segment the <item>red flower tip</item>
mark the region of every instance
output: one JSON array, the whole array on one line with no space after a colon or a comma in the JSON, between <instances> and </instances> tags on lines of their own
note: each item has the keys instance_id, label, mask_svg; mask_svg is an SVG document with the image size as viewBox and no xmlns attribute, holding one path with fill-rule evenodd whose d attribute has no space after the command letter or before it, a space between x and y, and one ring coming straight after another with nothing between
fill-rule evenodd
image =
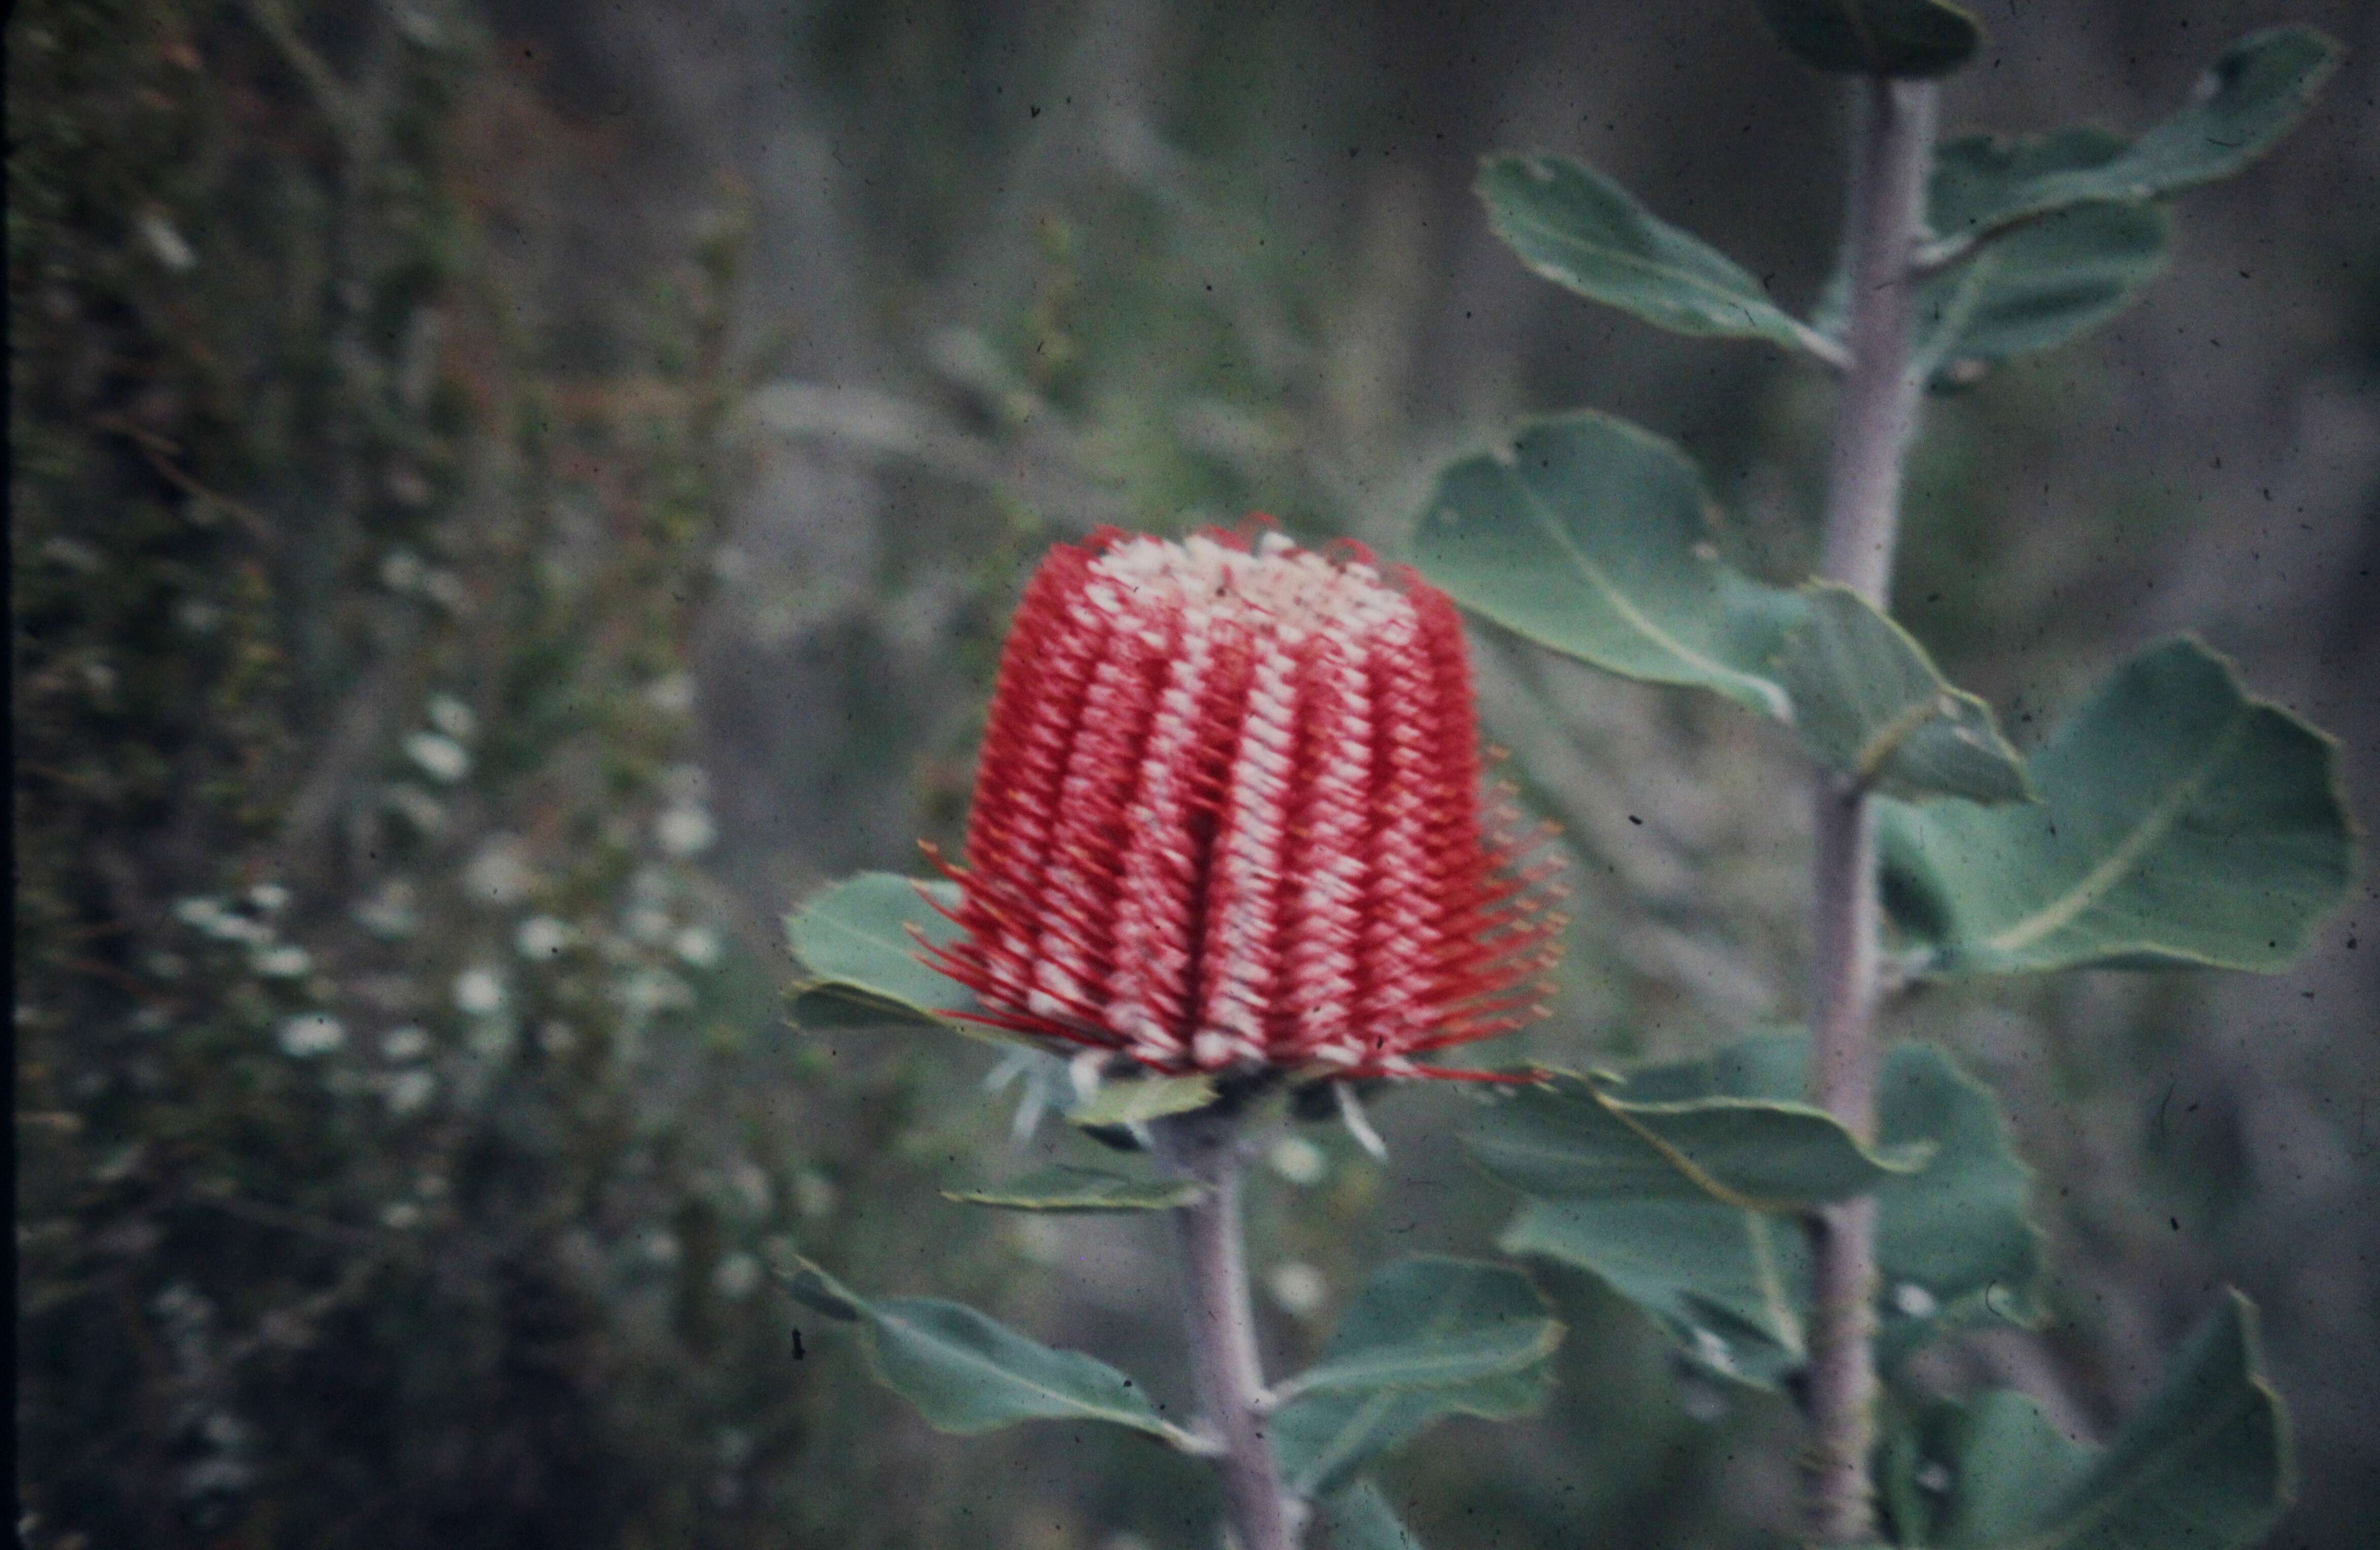
<instances>
[{"instance_id":1,"label":"red flower tip","mask_svg":"<svg viewBox=\"0 0 2380 1550\"><path fill-rule=\"evenodd\" d=\"M1028 585L1006 644L979 762L965 868L943 868L960 885L959 935L928 960L977 993L982 1022L1124 1055L1165 1073L1280 1068L1350 1077L1451 1075L1416 1063L1421 1053L1509 1032L1532 1018L1558 948L1551 861L1524 853L1541 838L1484 806L1473 686L1453 603L1407 570L1384 571L1360 545L1314 554L1273 531L1245 528L1173 543L1107 530L1051 552Z\"/></svg>"}]
</instances>

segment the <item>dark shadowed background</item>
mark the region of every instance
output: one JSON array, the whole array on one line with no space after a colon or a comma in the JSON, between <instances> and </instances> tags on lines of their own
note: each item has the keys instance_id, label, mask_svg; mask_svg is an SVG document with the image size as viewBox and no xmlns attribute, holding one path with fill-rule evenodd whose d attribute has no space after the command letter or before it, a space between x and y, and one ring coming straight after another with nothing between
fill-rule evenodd
<instances>
[{"instance_id":1,"label":"dark shadowed background","mask_svg":"<svg viewBox=\"0 0 2380 1550\"><path fill-rule=\"evenodd\" d=\"M1845 117L1840 88L1789 61L1742 0L1493 5L541 3L538 0L27 0L8 18L21 1537L30 1545L1196 1545L1211 1518L1203 1472L1140 1440L1051 1427L942 1438L868 1382L853 1342L798 1322L768 1269L799 1251L864 1288L959 1297L1183 1391L1167 1241L1149 1224L976 1213L936 1191L1007 1169L1015 1090L986 1095L991 1049L898 1032L797 1035L782 1019L782 911L826 880L957 841L1000 629L1036 555L1101 522L1173 531L1262 508L1305 540L1349 534L1396 555L1437 467L1524 412L1593 404L1678 439L1711 469L1737 558L1777 577L1806 568L1829 393L1770 349L1669 337L1532 279L1488 232L1468 185L1483 151L1543 147L1587 159L1805 310L1830 263ZM2380 808L2380 13L2360 2L1991 4L1985 55L1947 88L1949 128L2137 128L2172 109L2225 42L2259 25L2313 22L2349 44L2347 65L2305 124L2257 169L2182 201L2171 271L2113 326L1935 402L1916 453L1897 611L2029 748L2130 650L2186 629L2237 659L2251 687L2337 734L2364 831ZM2276 1544L2368 1544L2380 1465L2380 907L2366 881L2289 975L2081 973L1916 998L1894 1030L1944 1041L2002 1093L2050 1240L2047 1326L1969 1336L1929 1376L2022 1386L2083 1436L2105 1436L2228 1280L2256 1299L2300 1444L2301 1501ZM1690 1053L1800 1013L1804 820L1789 739L1718 707L1599 677L1476 629L1488 728L1531 801L1567 827L1579 903L1558 1014L1514 1046L1570 1065ZM1429 1544L1776 1544L1796 1433L1783 1403L1675 1371L1655 1334L1585 1278L1545 1274L1571 1327L1554 1409L1517 1430L1457 1421L1388 1471L1401 1511ZM1435 1089L1384 1101L1387 1166L1318 1128L1258 1176L1255 1259L1277 1358L1311 1355L1344 1294L1388 1251L1485 1251L1508 1204L1452 1148L1466 1100Z\"/></svg>"}]
</instances>

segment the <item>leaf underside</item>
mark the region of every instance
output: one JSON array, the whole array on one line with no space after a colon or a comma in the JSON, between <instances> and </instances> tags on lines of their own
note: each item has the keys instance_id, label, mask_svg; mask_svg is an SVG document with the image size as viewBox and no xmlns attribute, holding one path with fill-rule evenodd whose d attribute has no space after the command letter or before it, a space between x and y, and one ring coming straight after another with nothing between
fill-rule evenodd
<instances>
[{"instance_id":1,"label":"leaf underside","mask_svg":"<svg viewBox=\"0 0 2380 1550\"><path fill-rule=\"evenodd\" d=\"M937 1299L863 1299L805 1260L787 1282L793 1299L832 1318L862 1324L870 1363L879 1380L911 1402L929 1423L944 1432L972 1435L1031 1420L1095 1421L1142 1431L1181 1444L1183 1431L1161 1418L1132 1378L1086 1354L1045 1347L963 1305Z\"/></svg>"},{"instance_id":2,"label":"leaf underside","mask_svg":"<svg viewBox=\"0 0 2380 1550\"><path fill-rule=\"evenodd\" d=\"M1539 1255L1591 1272L1664 1325L1692 1360L1720 1374L1772 1387L1802 1362L1808 1306L1808 1255L1800 1224L1791 1215L1752 1210L1698 1188L1649 1189L1622 1174L1561 1176L1547 1171L1540 1183L1568 1183L1567 1191L1534 1190L1499 1240L1507 1252ZM1888 1056L1879 1091L1881 1141L1888 1148L1931 1148L1924 1166L1909 1172L1884 1171L1875 1185L1879 1214L1880 1342L1888 1363L1954 1324L1986 1317L2029 1317L2038 1246L2023 1214L2027 1175L2013 1155L1992 1096L1929 1046L1899 1045ZM1633 1097L1682 1105L1726 1099L1783 1103L1805 1090L1806 1040L1796 1034L1751 1039L1707 1060L1638 1071L1625 1089Z\"/></svg>"},{"instance_id":3,"label":"leaf underside","mask_svg":"<svg viewBox=\"0 0 2380 1550\"><path fill-rule=\"evenodd\" d=\"M1286 1487L1304 1498L1329 1498L1348 1488L1367 1464L1451 1414L1508 1420L1538 1410L1551 1390L1548 1353L1560 1333L1540 1294L1512 1267L1428 1256L1391 1263L1374 1275L1343 1315L1312 1377L1293 1378L1282 1389L1293 1396L1270 1420L1272 1443ZM1465 1355L1454 1361L1431 1353L1451 1349ZM1367 1373L1373 1386L1354 1385Z\"/></svg>"},{"instance_id":4,"label":"leaf underside","mask_svg":"<svg viewBox=\"0 0 2380 1550\"><path fill-rule=\"evenodd\" d=\"M2343 897L2352 872L2353 836L2339 788L2336 744L2299 717L2246 696L2228 663L2194 641L2181 639L2150 650L2128 664L2031 762L2041 801L2023 809L1879 803L1878 824L1886 903L1924 973L1948 976L2042 971L2082 966L2203 965L2271 971L2296 958L2316 921Z\"/></svg>"},{"instance_id":5,"label":"leaf underside","mask_svg":"<svg viewBox=\"0 0 2380 1550\"><path fill-rule=\"evenodd\" d=\"M1943 0L1760 0L1761 12L1782 43L1805 63L1832 73L1934 78L1952 72L1970 59L1981 43L1982 31L1967 10Z\"/></svg>"},{"instance_id":6,"label":"leaf underside","mask_svg":"<svg viewBox=\"0 0 2380 1550\"><path fill-rule=\"evenodd\" d=\"M1988 1392L1961 1406L1939 1406L1914 1422L1900 1473L1930 1462L1948 1482L1947 1494L1888 1489L1903 1540L1949 1550L2134 1550L2171 1545L2201 1550L2245 1550L2262 1540L2289 1499L2291 1473L2286 1418L2280 1400L2263 1375L2254 1308L2235 1291L2228 1293L2178 1355L2155 1393L2131 1417L2108 1447L2095 1450L2068 1436L2028 1397L2008 1391Z\"/></svg>"}]
</instances>

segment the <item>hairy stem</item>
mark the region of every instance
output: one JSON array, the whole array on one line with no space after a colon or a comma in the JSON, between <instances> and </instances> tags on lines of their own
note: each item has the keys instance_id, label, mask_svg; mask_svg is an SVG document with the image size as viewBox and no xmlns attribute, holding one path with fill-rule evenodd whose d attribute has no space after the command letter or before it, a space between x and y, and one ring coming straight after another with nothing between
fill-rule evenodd
<instances>
[{"instance_id":1,"label":"hairy stem","mask_svg":"<svg viewBox=\"0 0 2380 1550\"><path fill-rule=\"evenodd\" d=\"M1846 215L1842 258L1851 279L1846 345L1850 356L1834 427L1821 571L1881 608L1888 600L1904 463L1923 385L1911 369L1912 252L1921 236L1937 103L1932 84L1876 78L1859 83L1861 116ZM1876 1386L1872 1350L1876 1270L1875 1202L1865 1197L1819 1210L1809 1224L1815 1265L1808 1397L1812 1436L1806 1461L1809 1532L1819 1544L1855 1544L1873 1537L1872 1485L1868 1473ZM1876 1053L1871 1026L1876 995L1878 910L1872 824L1863 792L1821 770L1815 778L1812 942L1813 1099L1864 1139L1874 1135Z\"/></svg>"},{"instance_id":2,"label":"hairy stem","mask_svg":"<svg viewBox=\"0 0 2380 1550\"><path fill-rule=\"evenodd\" d=\"M1282 1488L1269 1444L1264 1404L1264 1386L1242 1239L1237 1116L1208 1110L1159 1122L1154 1128L1160 1155L1174 1171L1207 1186L1204 1199L1173 1213L1179 1227L1185 1265L1191 1352L1199 1403L1220 1446L1219 1458L1228 1520L1240 1550L1295 1550L1297 1516Z\"/></svg>"}]
</instances>

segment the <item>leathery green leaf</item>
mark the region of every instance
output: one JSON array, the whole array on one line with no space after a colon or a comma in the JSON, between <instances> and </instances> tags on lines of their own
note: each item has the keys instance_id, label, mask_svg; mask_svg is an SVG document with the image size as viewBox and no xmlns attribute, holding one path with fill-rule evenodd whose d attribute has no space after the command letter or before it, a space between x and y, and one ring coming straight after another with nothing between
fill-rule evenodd
<instances>
[{"instance_id":1,"label":"leathery green leaf","mask_svg":"<svg viewBox=\"0 0 2380 1550\"><path fill-rule=\"evenodd\" d=\"M1185 1431L1163 1419L1132 1378L1086 1354L1045 1347L961 1304L935 1299L863 1299L808 1261L801 1261L787 1284L794 1300L831 1318L860 1324L872 1368L880 1382L906 1398L938 1430L967 1435L1032 1420L1096 1421L1146 1432L1179 1446L1193 1446Z\"/></svg>"},{"instance_id":2,"label":"leathery green leaf","mask_svg":"<svg viewBox=\"0 0 2380 1550\"><path fill-rule=\"evenodd\" d=\"M2353 836L2339 788L2336 744L2295 715L2246 695L2228 662L2186 639L2151 649L2124 666L2031 763L2041 802L2024 808L1878 804L1885 902L1925 974L1945 976L2047 970L2086 965L2191 964L2271 970L2295 959L2316 921L2341 898L2352 874Z\"/></svg>"},{"instance_id":3,"label":"leathery green leaf","mask_svg":"<svg viewBox=\"0 0 2380 1550\"><path fill-rule=\"evenodd\" d=\"M1420 1543L1397 1518L1384 1493L1369 1479L1363 1479L1317 1504L1317 1519L1323 1532L1328 1550L1422 1550Z\"/></svg>"},{"instance_id":4,"label":"leathery green leaf","mask_svg":"<svg viewBox=\"0 0 2380 1550\"><path fill-rule=\"evenodd\" d=\"M785 919L789 946L808 976L792 990L791 1015L803 1029L902 1023L943 1027L995 1042L1026 1044L997 1030L953 1018L976 1005L968 990L925 964L913 929L937 946L955 939L957 927L933 906L956 907L956 885L881 873L865 873L829 886Z\"/></svg>"},{"instance_id":5,"label":"leathery green leaf","mask_svg":"<svg viewBox=\"0 0 2380 1550\"><path fill-rule=\"evenodd\" d=\"M1278 1386L1275 1397L1284 1405L1307 1395L1454 1386L1525 1368L1550 1356L1563 1333L1542 1296L1523 1274L1508 1266L1426 1255L1392 1263L1375 1274L1343 1316L1321 1361Z\"/></svg>"},{"instance_id":6,"label":"leathery green leaf","mask_svg":"<svg viewBox=\"0 0 2380 1550\"><path fill-rule=\"evenodd\" d=\"M2289 1499L2291 1472L2285 1410L2262 1372L2254 1308L2235 1291L2229 1293L2179 1353L2160 1386L2104 1450L2091 1448L2060 1432L2031 1399L2010 1392L1990 1392L1962 1406L1941 1406L1918 1423L1915 1450L1949 1485L1924 1542L1950 1550L2132 1550L2136 1546L2189 1545L2194 1550L2242 1550L2262 1541Z\"/></svg>"},{"instance_id":7,"label":"leathery green leaf","mask_svg":"<svg viewBox=\"0 0 2380 1550\"><path fill-rule=\"evenodd\" d=\"M1889 1178L1922 1166L1926 1152L1879 1152L1864 1147L1837 1118L1799 1100L1735 1095L1698 1095L1682 1102L1623 1102L1587 1080L1559 1074L1517 1092L1488 1111L1464 1137L1464 1145L1482 1168L1532 1197L1709 1198L1742 1210L1786 1214L1874 1190Z\"/></svg>"},{"instance_id":8,"label":"leathery green leaf","mask_svg":"<svg viewBox=\"0 0 2380 1550\"><path fill-rule=\"evenodd\" d=\"M1104 1083L1093 1096L1067 1115L1068 1121L1081 1128L1127 1126L1202 1108L1215 1102L1219 1095L1212 1077L1204 1073L1176 1077L1155 1076L1114 1080Z\"/></svg>"},{"instance_id":9,"label":"leathery green leaf","mask_svg":"<svg viewBox=\"0 0 2380 1550\"><path fill-rule=\"evenodd\" d=\"M1804 62L1828 72L1902 77L1938 77L1957 69L1972 56L1981 43L1982 31L1967 10L1941 0L1760 0L1760 11L1785 46Z\"/></svg>"},{"instance_id":10,"label":"leathery green leaf","mask_svg":"<svg viewBox=\"0 0 2380 1550\"><path fill-rule=\"evenodd\" d=\"M1060 1213L1099 1213L1165 1210L1192 1204L1206 1195L1203 1186L1181 1179L1134 1179L1102 1170L1061 1164L1040 1168L1011 1181L969 1190L943 1190L944 1198L962 1202L1003 1209Z\"/></svg>"},{"instance_id":11,"label":"leathery green leaf","mask_svg":"<svg viewBox=\"0 0 2380 1550\"><path fill-rule=\"evenodd\" d=\"M1366 1465L1448 1415L1467 1414L1501 1421L1539 1410L1551 1391L1550 1365L1542 1354L1522 1364L1462 1377L1443 1371L1437 1376L1451 1379L1420 1386L1320 1386L1300 1393L1285 1385L1286 1399L1270 1419L1271 1442L1286 1487L1303 1498L1326 1500L1348 1489ZM1323 1352L1318 1370L1356 1371L1367 1357L1424 1346L1503 1321L1551 1323L1544 1301L1522 1275L1507 1267L1427 1257L1393 1263L1375 1275L1351 1304Z\"/></svg>"},{"instance_id":12,"label":"leathery green leaf","mask_svg":"<svg viewBox=\"0 0 2380 1550\"><path fill-rule=\"evenodd\" d=\"M1795 732L1813 759L1879 793L1913 800L1946 795L1983 803L2025 800L2032 795L2022 762L2002 735L1987 702L1948 683L1918 641L1849 589L1823 582L1807 589L1809 618L1791 633L1778 675L1793 699Z\"/></svg>"},{"instance_id":13,"label":"leathery green leaf","mask_svg":"<svg viewBox=\"0 0 2380 1550\"><path fill-rule=\"evenodd\" d=\"M1707 245L1652 215L1621 187L1591 169L1560 156L1498 154L1485 158L1477 187L1494 229L1533 272L1586 298L1621 310L1657 326L1690 336L1757 338L1831 361L1841 358L1836 348L1770 301L1754 276Z\"/></svg>"},{"instance_id":14,"label":"leathery green leaf","mask_svg":"<svg viewBox=\"0 0 2380 1550\"><path fill-rule=\"evenodd\" d=\"M1620 1170L1563 1175L1548 1167L1499 1241L1509 1253L1539 1255L1587 1270L1664 1324L1688 1356L1714 1373L1772 1386L1803 1361L1810 1267L1801 1225L1787 1215L1750 1209L1701 1188L1667 1187ZM2028 1317L2038 1256L2035 1234L2022 1214L2027 1182L1990 1095L1930 1046L1901 1045L1888 1053L1879 1082L1880 1138L1885 1149L1925 1149L1924 1166L1878 1178L1880 1342L1890 1363L1953 1324L1982 1317ZM1807 1044L1796 1034L1747 1040L1709 1059L1637 1071L1624 1089L1633 1097L1680 1106L1722 1100L1781 1103L1805 1089Z\"/></svg>"},{"instance_id":15,"label":"leathery green leaf","mask_svg":"<svg viewBox=\"0 0 2380 1550\"><path fill-rule=\"evenodd\" d=\"M1271 1419L1271 1441L1285 1486L1302 1498L1327 1498L1343 1491L1372 1460L1401 1446L1439 1421L1460 1413L1493 1420L1515 1419L1539 1410L1552 1393L1550 1363L1541 1361L1516 1371L1433 1388L1338 1391L1307 1395L1287 1405Z\"/></svg>"},{"instance_id":16,"label":"leathery green leaf","mask_svg":"<svg viewBox=\"0 0 2380 1550\"><path fill-rule=\"evenodd\" d=\"M1974 239L2054 210L2094 201L2138 202L2161 198L2235 174L2269 150L2297 124L2338 66L2340 45L2311 28L2287 27L2258 31L2235 43L2203 76L2188 105L2130 142L2092 133L2100 153L2071 163L2054 158L2030 165L2026 145L1977 137L1946 144L1937 157L1931 192L1933 227L1939 238Z\"/></svg>"},{"instance_id":17,"label":"leathery green leaf","mask_svg":"<svg viewBox=\"0 0 2380 1550\"><path fill-rule=\"evenodd\" d=\"M1499 450L1461 460L1443 473L1413 542L1413 557L1425 575L1473 611L1546 647L1628 677L1708 689L1761 713L1790 719L1791 702L1772 674L1787 633L1806 616L1807 604L1797 592L1756 583L1721 562L1711 541L1712 504L1696 469L1670 444L1614 418L1586 412L1533 422Z\"/></svg>"}]
</instances>

